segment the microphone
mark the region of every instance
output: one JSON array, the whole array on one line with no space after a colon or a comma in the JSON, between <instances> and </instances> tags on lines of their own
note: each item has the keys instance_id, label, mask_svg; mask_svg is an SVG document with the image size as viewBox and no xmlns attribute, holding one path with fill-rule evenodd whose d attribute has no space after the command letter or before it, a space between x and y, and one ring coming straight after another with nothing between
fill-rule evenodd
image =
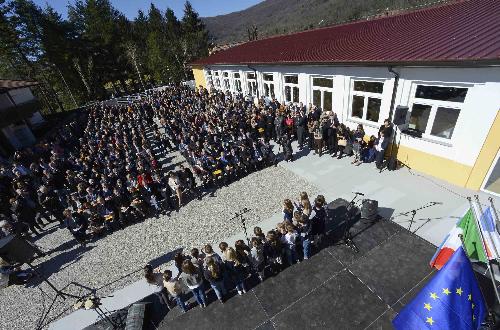
<instances>
[{"instance_id":1,"label":"microphone","mask_svg":"<svg viewBox=\"0 0 500 330\"><path fill-rule=\"evenodd\" d=\"M357 195L365 196L363 195L365 194L358 192L353 192Z\"/></svg>"}]
</instances>

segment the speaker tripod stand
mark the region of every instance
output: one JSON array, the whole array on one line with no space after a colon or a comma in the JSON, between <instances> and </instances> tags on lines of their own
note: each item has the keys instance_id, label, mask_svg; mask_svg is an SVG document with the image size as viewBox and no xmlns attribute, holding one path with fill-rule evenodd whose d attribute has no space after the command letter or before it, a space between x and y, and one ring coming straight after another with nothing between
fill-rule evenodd
<instances>
[{"instance_id":1,"label":"speaker tripod stand","mask_svg":"<svg viewBox=\"0 0 500 330\"><path fill-rule=\"evenodd\" d=\"M73 298L80 299L80 296L75 295L64 292L63 290L67 288L71 283L62 288L61 290L56 287L45 277L34 269L34 266L27 262L28 265L37 276L42 279L42 281L46 283L56 294L52 300L52 302L44 313L37 325L37 330L41 330L47 325L45 323L48 317L59 297L63 300L66 300L66 298ZM40 289L42 293L48 295Z\"/></svg>"},{"instance_id":2,"label":"speaker tripod stand","mask_svg":"<svg viewBox=\"0 0 500 330\"><path fill-rule=\"evenodd\" d=\"M353 217L353 211L352 213L353 208L357 208L356 204L359 196L364 194L359 193L355 193L354 197L352 199L349 203L346 209L346 217L344 230L342 238L343 243L352 250L356 253L359 253L359 249L353 240L352 234L350 233L350 229Z\"/></svg>"}]
</instances>

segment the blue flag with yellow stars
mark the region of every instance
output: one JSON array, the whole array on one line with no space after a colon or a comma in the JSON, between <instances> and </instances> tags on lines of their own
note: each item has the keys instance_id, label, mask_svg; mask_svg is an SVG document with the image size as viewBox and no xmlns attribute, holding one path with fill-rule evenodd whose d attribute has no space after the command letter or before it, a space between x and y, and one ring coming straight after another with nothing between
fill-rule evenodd
<instances>
[{"instance_id":1,"label":"blue flag with yellow stars","mask_svg":"<svg viewBox=\"0 0 500 330\"><path fill-rule=\"evenodd\" d=\"M469 260L462 247L459 247L445 265L417 295L414 299L403 308L393 321L394 328L407 330L414 329L478 329L487 314L487 308Z\"/></svg>"}]
</instances>

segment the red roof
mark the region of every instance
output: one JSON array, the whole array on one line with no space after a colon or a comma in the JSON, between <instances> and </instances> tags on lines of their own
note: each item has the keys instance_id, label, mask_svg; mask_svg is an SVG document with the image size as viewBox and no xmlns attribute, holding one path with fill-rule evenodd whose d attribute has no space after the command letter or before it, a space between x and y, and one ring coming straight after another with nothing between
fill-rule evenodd
<instances>
[{"instance_id":1,"label":"red roof","mask_svg":"<svg viewBox=\"0 0 500 330\"><path fill-rule=\"evenodd\" d=\"M369 64L445 62L482 61L488 60L499 63L500 55L500 0L470 0L456 2L392 16L365 21L361 21L259 40L246 43L195 61L192 65L235 64L271 64L280 63L287 64L300 63Z\"/></svg>"}]
</instances>

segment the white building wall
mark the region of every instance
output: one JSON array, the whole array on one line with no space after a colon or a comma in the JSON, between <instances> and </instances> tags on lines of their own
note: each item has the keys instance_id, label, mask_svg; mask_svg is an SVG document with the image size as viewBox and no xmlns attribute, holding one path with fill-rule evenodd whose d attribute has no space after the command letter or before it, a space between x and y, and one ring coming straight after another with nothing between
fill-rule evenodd
<instances>
[{"instance_id":1,"label":"white building wall","mask_svg":"<svg viewBox=\"0 0 500 330\"><path fill-rule=\"evenodd\" d=\"M430 137L417 138L404 134L398 134L396 142L404 146L441 157L469 166L473 166L477 158L491 126L500 107L500 67L473 68L397 67L393 69L400 73L395 105L409 106L413 96L414 87L417 83L468 88L467 96L461 108L460 114L451 139L442 139ZM337 114L340 121L353 128L359 123L363 124L367 135L375 135L385 119L389 117L390 107L394 83L394 75L388 71L388 67L367 67L289 66L256 66L251 66L258 71L257 79L259 86L259 96L263 97L264 91L262 73L274 73L274 78L276 98L282 103L284 99L283 74L298 74L300 101L307 105L312 102L312 79L314 75L333 77L333 109ZM351 118L352 88L353 79L371 80L384 82L379 119L377 123ZM239 70L243 76L253 70L245 66L211 66L211 70ZM247 93L246 80L245 76L242 90Z\"/></svg>"}]
</instances>

